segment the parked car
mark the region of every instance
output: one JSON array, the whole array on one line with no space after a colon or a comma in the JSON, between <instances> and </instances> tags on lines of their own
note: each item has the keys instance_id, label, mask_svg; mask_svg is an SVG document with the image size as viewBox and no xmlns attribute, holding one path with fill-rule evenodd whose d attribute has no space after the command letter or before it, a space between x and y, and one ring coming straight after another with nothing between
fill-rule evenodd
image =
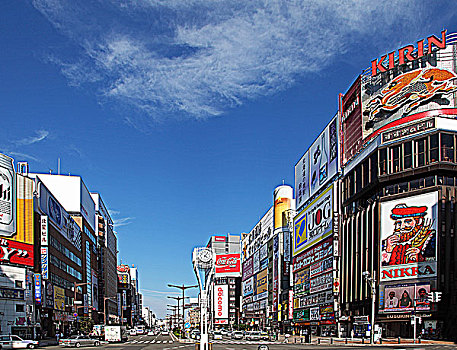
<instances>
[{"instance_id":1,"label":"parked car","mask_svg":"<svg viewBox=\"0 0 457 350\"><path fill-rule=\"evenodd\" d=\"M129 335L132 336L136 336L137 334L137 333L136 329L130 329L129 331Z\"/></svg>"},{"instance_id":2,"label":"parked car","mask_svg":"<svg viewBox=\"0 0 457 350\"><path fill-rule=\"evenodd\" d=\"M214 331L213 335L213 339L222 339L222 332L216 331Z\"/></svg>"},{"instance_id":3,"label":"parked car","mask_svg":"<svg viewBox=\"0 0 457 350\"><path fill-rule=\"evenodd\" d=\"M147 336L154 336L155 334L156 333L152 330L149 330L147 334Z\"/></svg>"},{"instance_id":4,"label":"parked car","mask_svg":"<svg viewBox=\"0 0 457 350\"><path fill-rule=\"evenodd\" d=\"M27 349L25 348L32 349L38 347L38 341L29 340L25 340L16 335L1 335L0 338L0 349L21 349L19 348Z\"/></svg>"},{"instance_id":5,"label":"parked car","mask_svg":"<svg viewBox=\"0 0 457 350\"><path fill-rule=\"evenodd\" d=\"M244 337L244 335L242 331L234 331L231 336L232 339L243 339Z\"/></svg>"},{"instance_id":6,"label":"parked car","mask_svg":"<svg viewBox=\"0 0 457 350\"><path fill-rule=\"evenodd\" d=\"M256 331L250 331L252 332L247 332L245 337L247 341L248 340L261 340L261 337L260 332Z\"/></svg>"},{"instance_id":7,"label":"parked car","mask_svg":"<svg viewBox=\"0 0 457 350\"><path fill-rule=\"evenodd\" d=\"M90 338L89 336L83 335L73 335L71 337L59 340L59 344L60 346L69 347L74 347L78 348L81 346L96 346L100 345L100 341L97 339Z\"/></svg>"},{"instance_id":8,"label":"parked car","mask_svg":"<svg viewBox=\"0 0 457 350\"><path fill-rule=\"evenodd\" d=\"M169 334L168 330L162 330L161 334L164 335L169 335Z\"/></svg>"},{"instance_id":9,"label":"parked car","mask_svg":"<svg viewBox=\"0 0 457 350\"><path fill-rule=\"evenodd\" d=\"M266 332L262 332L261 331L260 336L262 340L266 340L266 341L270 340L269 334Z\"/></svg>"},{"instance_id":10,"label":"parked car","mask_svg":"<svg viewBox=\"0 0 457 350\"><path fill-rule=\"evenodd\" d=\"M227 330L226 330L222 328L220 331L221 334L223 335L227 335Z\"/></svg>"}]
</instances>

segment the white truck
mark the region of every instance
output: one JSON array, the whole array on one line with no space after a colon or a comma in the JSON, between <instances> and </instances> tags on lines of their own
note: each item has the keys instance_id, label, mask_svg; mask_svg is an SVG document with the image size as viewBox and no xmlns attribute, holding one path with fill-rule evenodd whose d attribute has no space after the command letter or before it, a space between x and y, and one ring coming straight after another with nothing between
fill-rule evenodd
<instances>
[{"instance_id":1,"label":"white truck","mask_svg":"<svg viewBox=\"0 0 457 350\"><path fill-rule=\"evenodd\" d=\"M127 341L128 337L126 327L124 326L105 326L105 341L112 342L116 342Z\"/></svg>"}]
</instances>

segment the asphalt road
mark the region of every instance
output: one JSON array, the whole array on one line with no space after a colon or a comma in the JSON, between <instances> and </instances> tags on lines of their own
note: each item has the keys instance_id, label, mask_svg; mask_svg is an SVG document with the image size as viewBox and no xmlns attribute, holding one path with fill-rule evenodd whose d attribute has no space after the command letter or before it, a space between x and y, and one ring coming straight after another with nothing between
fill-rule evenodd
<instances>
[{"instance_id":1,"label":"asphalt road","mask_svg":"<svg viewBox=\"0 0 457 350\"><path fill-rule=\"evenodd\" d=\"M267 344L270 350L288 349L293 350L319 349L334 350L340 350L346 348L351 349L366 349L372 347L369 345L358 345L354 344L350 345L344 345L344 343L331 345L329 344L295 344L291 343L287 344L275 342L235 340L225 337L221 340L210 340L213 344L213 350L258 350L259 344ZM128 341L124 343L103 344L95 349L120 350L124 349L131 350L195 350L195 344L186 344L173 341L170 335L164 335L160 334L156 336L139 336L129 337ZM422 350L426 349L435 350L440 350L457 349L456 345L430 344L419 344L413 345L399 344L397 345L378 345L372 346L378 349L394 349L399 350L403 349L414 350ZM63 349L62 347L56 346L50 346L45 349ZM80 349L89 349L81 347Z\"/></svg>"}]
</instances>

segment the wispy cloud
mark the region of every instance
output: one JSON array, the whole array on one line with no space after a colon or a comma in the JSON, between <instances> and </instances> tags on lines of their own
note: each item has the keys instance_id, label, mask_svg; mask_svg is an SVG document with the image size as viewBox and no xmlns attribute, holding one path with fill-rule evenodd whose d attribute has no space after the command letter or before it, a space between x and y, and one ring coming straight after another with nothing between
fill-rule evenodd
<instances>
[{"instance_id":1,"label":"wispy cloud","mask_svg":"<svg viewBox=\"0 0 457 350\"><path fill-rule=\"evenodd\" d=\"M34 0L34 5L56 28L74 41L82 50L78 56L55 52L50 55L50 61L60 66L62 74L68 78L69 84L77 86L93 86L102 99L119 101L133 107L156 120L186 116L202 119L219 115L229 109L262 96L267 96L287 89L304 75L325 69L336 57L346 51L348 42L356 42L382 33L386 38L395 31L408 29L405 24L417 20L418 3L399 0L384 2L349 0L284 1L280 0L151 0L147 1L103 0L96 2L75 2L71 0ZM134 126L136 121L129 116L128 122Z\"/></svg>"},{"instance_id":2,"label":"wispy cloud","mask_svg":"<svg viewBox=\"0 0 457 350\"><path fill-rule=\"evenodd\" d=\"M120 217L121 213L120 211L112 209L109 209L110 216L112 217L115 228L118 227L120 227L131 224L135 218L136 217Z\"/></svg>"},{"instance_id":3,"label":"wispy cloud","mask_svg":"<svg viewBox=\"0 0 457 350\"><path fill-rule=\"evenodd\" d=\"M171 295L179 295L182 293L171 291L163 291L153 290L145 289L141 289L141 291L144 295L145 293L150 294L155 294L164 295L162 294Z\"/></svg>"},{"instance_id":4,"label":"wispy cloud","mask_svg":"<svg viewBox=\"0 0 457 350\"><path fill-rule=\"evenodd\" d=\"M26 137L12 142L16 145L19 146L24 146L31 145L44 140L48 137L49 133L47 130L39 130L35 131L35 133L37 135Z\"/></svg>"},{"instance_id":5,"label":"wispy cloud","mask_svg":"<svg viewBox=\"0 0 457 350\"><path fill-rule=\"evenodd\" d=\"M127 217L123 218L117 218L113 219L113 222L115 227L119 227L131 224L134 217Z\"/></svg>"}]
</instances>

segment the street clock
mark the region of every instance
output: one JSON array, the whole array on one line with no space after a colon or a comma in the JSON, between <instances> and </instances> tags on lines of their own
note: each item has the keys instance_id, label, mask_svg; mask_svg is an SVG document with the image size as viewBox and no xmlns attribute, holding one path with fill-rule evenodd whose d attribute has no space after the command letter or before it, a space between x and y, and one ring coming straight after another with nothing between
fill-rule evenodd
<instances>
[{"instance_id":1,"label":"street clock","mask_svg":"<svg viewBox=\"0 0 457 350\"><path fill-rule=\"evenodd\" d=\"M213 256L212 251L209 249L204 249L200 251L198 255L198 260L203 263L208 263L212 260Z\"/></svg>"}]
</instances>

